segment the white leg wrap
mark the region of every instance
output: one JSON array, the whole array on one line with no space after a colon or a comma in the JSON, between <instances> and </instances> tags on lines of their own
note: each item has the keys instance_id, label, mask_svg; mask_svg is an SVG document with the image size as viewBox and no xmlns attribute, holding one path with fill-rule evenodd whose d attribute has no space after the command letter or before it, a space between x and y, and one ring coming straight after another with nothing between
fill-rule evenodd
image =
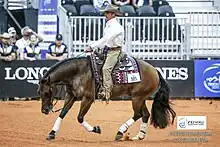
<instances>
[{"instance_id":1,"label":"white leg wrap","mask_svg":"<svg viewBox=\"0 0 220 147\"><path fill-rule=\"evenodd\" d=\"M130 119L119 128L119 130L121 133L125 133L123 132L127 131L127 129L135 122L132 118Z\"/></svg>"},{"instance_id":2,"label":"white leg wrap","mask_svg":"<svg viewBox=\"0 0 220 147\"><path fill-rule=\"evenodd\" d=\"M141 122L143 123L140 125L140 130L138 134L139 139L140 138L144 138L147 132L147 126L148 128L147 123L145 123Z\"/></svg>"},{"instance_id":3,"label":"white leg wrap","mask_svg":"<svg viewBox=\"0 0 220 147\"><path fill-rule=\"evenodd\" d=\"M54 125L52 130L56 131L55 132L59 131L62 121L63 120L59 117L58 117Z\"/></svg>"},{"instance_id":4,"label":"white leg wrap","mask_svg":"<svg viewBox=\"0 0 220 147\"><path fill-rule=\"evenodd\" d=\"M91 132L93 129L93 127L85 121L82 123L81 124L87 131Z\"/></svg>"}]
</instances>

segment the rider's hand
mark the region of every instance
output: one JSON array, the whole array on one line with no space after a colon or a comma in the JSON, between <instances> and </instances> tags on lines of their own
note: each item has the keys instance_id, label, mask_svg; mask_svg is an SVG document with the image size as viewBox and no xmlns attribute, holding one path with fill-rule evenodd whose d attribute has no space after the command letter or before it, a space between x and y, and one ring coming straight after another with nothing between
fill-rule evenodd
<instances>
[{"instance_id":1,"label":"rider's hand","mask_svg":"<svg viewBox=\"0 0 220 147\"><path fill-rule=\"evenodd\" d=\"M93 49L90 47L88 47L85 52L88 53L89 52L93 52Z\"/></svg>"},{"instance_id":2,"label":"rider's hand","mask_svg":"<svg viewBox=\"0 0 220 147\"><path fill-rule=\"evenodd\" d=\"M5 61L11 61L11 58L9 57L5 57Z\"/></svg>"}]
</instances>

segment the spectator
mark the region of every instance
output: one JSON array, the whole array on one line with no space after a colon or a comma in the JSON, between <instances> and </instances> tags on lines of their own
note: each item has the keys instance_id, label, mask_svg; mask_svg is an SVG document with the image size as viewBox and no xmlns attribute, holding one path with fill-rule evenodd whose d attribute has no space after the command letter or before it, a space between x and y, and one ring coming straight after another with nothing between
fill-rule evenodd
<instances>
[{"instance_id":1,"label":"spectator","mask_svg":"<svg viewBox=\"0 0 220 147\"><path fill-rule=\"evenodd\" d=\"M39 59L40 59L40 50L38 40L36 35L32 34L30 38L30 45L26 46L24 49L24 59L31 61L33 61Z\"/></svg>"},{"instance_id":2,"label":"spectator","mask_svg":"<svg viewBox=\"0 0 220 147\"><path fill-rule=\"evenodd\" d=\"M59 60L59 61L64 59L67 58L68 53L67 48L67 47L63 42L63 38L61 34L57 34L56 37L56 41L53 43L49 45L48 51L46 55L46 58L49 59L55 60Z\"/></svg>"},{"instance_id":3,"label":"spectator","mask_svg":"<svg viewBox=\"0 0 220 147\"><path fill-rule=\"evenodd\" d=\"M18 58L22 60L24 59L23 52L24 54L24 48L29 45L30 45L30 36L33 34L37 36L38 40L38 42L44 41L42 40L44 39L35 32L27 26L25 27L21 30L22 38L17 41L16 44L16 45L18 48L17 55L18 53Z\"/></svg>"},{"instance_id":4,"label":"spectator","mask_svg":"<svg viewBox=\"0 0 220 147\"><path fill-rule=\"evenodd\" d=\"M14 45L15 45L17 40L18 40L18 36L16 31L14 27L10 27L8 30L8 32L10 36L10 43Z\"/></svg>"},{"instance_id":5,"label":"spectator","mask_svg":"<svg viewBox=\"0 0 220 147\"><path fill-rule=\"evenodd\" d=\"M16 58L16 49L9 43L10 41L10 35L7 33L2 33L4 34L0 36L0 41L1 39L0 46L0 60L9 61L15 60Z\"/></svg>"},{"instance_id":6,"label":"spectator","mask_svg":"<svg viewBox=\"0 0 220 147\"><path fill-rule=\"evenodd\" d=\"M107 5L111 5L112 1L113 0L93 0L93 4L97 11L98 10L99 10L107 6Z\"/></svg>"},{"instance_id":7,"label":"spectator","mask_svg":"<svg viewBox=\"0 0 220 147\"><path fill-rule=\"evenodd\" d=\"M112 3L117 6L121 6L129 4L131 4L131 0L112 0Z\"/></svg>"},{"instance_id":8,"label":"spectator","mask_svg":"<svg viewBox=\"0 0 220 147\"><path fill-rule=\"evenodd\" d=\"M144 5L152 5L152 0L132 0L132 5L136 8L137 8Z\"/></svg>"},{"instance_id":9,"label":"spectator","mask_svg":"<svg viewBox=\"0 0 220 147\"><path fill-rule=\"evenodd\" d=\"M14 49L16 50L16 53L18 49L19 48L15 45L18 39L18 36L16 31L14 27L10 27L8 30L8 32L10 36L10 42L9 42L13 47L14 45ZM17 53L16 54L16 59L17 57Z\"/></svg>"}]
</instances>

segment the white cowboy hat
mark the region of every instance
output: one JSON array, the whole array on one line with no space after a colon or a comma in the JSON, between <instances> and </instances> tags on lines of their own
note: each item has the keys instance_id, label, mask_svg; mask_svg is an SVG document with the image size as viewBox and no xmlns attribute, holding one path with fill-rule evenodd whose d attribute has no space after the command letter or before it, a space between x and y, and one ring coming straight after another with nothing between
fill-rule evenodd
<instances>
[{"instance_id":1,"label":"white cowboy hat","mask_svg":"<svg viewBox=\"0 0 220 147\"><path fill-rule=\"evenodd\" d=\"M25 27L21 29L21 34L24 35L24 31L27 29L31 29L30 28L29 26L25 26Z\"/></svg>"},{"instance_id":2,"label":"white cowboy hat","mask_svg":"<svg viewBox=\"0 0 220 147\"><path fill-rule=\"evenodd\" d=\"M4 34L0 35L1 38L10 39L10 34L6 33L2 33Z\"/></svg>"},{"instance_id":3,"label":"white cowboy hat","mask_svg":"<svg viewBox=\"0 0 220 147\"><path fill-rule=\"evenodd\" d=\"M104 9L100 9L100 11L105 13L106 12L110 12L114 13L118 16L122 16L123 14L123 13L119 11L118 7L111 5L106 5L108 6Z\"/></svg>"},{"instance_id":4,"label":"white cowboy hat","mask_svg":"<svg viewBox=\"0 0 220 147\"><path fill-rule=\"evenodd\" d=\"M16 33L16 31L14 27L10 27L8 30L8 33L11 34Z\"/></svg>"}]
</instances>

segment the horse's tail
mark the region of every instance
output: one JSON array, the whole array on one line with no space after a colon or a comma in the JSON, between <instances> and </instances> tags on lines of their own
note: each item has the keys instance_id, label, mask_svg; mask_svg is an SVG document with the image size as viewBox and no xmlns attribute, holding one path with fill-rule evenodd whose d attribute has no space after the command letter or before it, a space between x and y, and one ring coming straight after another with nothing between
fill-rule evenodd
<instances>
[{"instance_id":1,"label":"horse's tail","mask_svg":"<svg viewBox=\"0 0 220 147\"><path fill-rule=\"evenodd\" d=\"M155 128L159 127L161 129L165 128L168 126L170 119L170 113L172 116L172 125L176 116L176 114L174 110L170 107L169 99L170 89L168 85L162 76L159 71L157 71L159 76L160 82L160 86L158 91L155 95L154 100L152 105L151 114L151 123Z\"/></svg>"}]
</instances>

